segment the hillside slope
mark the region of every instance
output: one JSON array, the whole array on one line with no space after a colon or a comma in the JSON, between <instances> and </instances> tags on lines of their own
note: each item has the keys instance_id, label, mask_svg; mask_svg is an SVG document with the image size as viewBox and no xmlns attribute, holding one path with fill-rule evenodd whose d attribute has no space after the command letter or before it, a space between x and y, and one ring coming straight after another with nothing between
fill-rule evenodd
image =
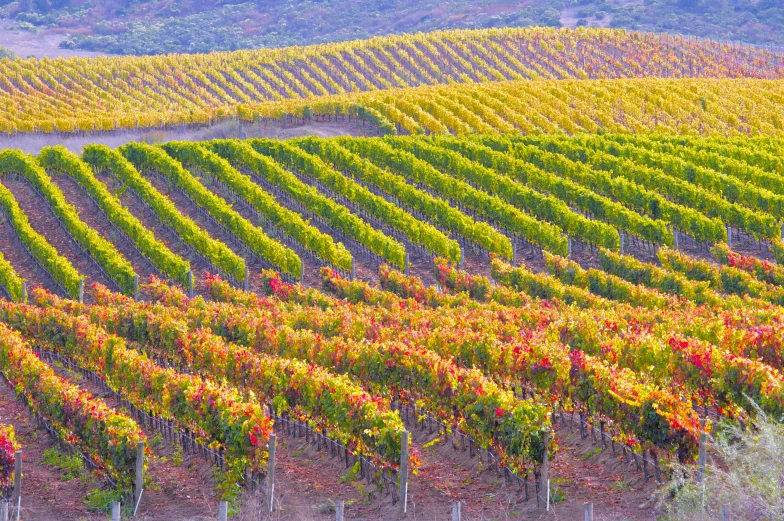
<instances>
[{"instance_id":1,"label":"hillside slope","mask_svg":"<svg viewBox=\"0 0 784 521\"><path fill-rule=\"evenodd\" d=\"M0 0L0 17L12 18L25 28L54 27L70 35L63 46L119 54L153 54L177 52L195 52L322 43L408 32L448 29L534 26L575 27L580 25L631 29L697 36L719 40L734 40L757 44L784 45L784 9L777 0L724 0L664 0L640 2L620 0L522 0L511 2L503 0L455 1L446 4L433 0L386 0L323 2L309 0L241 1L148 0L118 2L103 0L14 1Z\"/></svg>"},{"instance_id":2,"label":"hillside slope","mask_svg":"<svg viewBox=\"0 0 784 521\"><path fill-rule=\"evenodd\" d=\"M317 46L195 55L176 55L149 57L0 61L0 103L5 108L0 119L0 131L7 133L95 131L180 124L205 124L237 113L237 106L292 99L313 99L330 95L455 83L476 83L536 79L593 79L641 77L750 78L779 79L784 73L784 55L742 46L719 45L712 42L602 29L561 30L537 28L472 31L453 31L383 38Z\"/></svg>"}]
</instances>

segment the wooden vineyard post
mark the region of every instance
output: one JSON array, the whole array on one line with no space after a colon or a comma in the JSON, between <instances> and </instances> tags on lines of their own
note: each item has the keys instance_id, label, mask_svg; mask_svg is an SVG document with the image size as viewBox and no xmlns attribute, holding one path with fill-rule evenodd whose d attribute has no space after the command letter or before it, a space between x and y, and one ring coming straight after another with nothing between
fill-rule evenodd
<instances>
[{"instance_id":1,"label":"wooden vineyard post","mask_svg":"<svg viewBox=\"0 0 784 521\"><path fill-rule=\"evenodd\" d=\"M226 501L219 501L218 521L228 521L228 502Z\"/></svg>"},{"instance_id":2,"label":"wooden vineyard post","mask_svg":"<svg viewBox=\"0 0 784 521\"><path fill-rule=\"evenodd\" d=\"M619 252L622 256L624 253L624 235L623 233L619 233L620 244L620 248Z\"/></svg>"},{"instance_id":3,"label":"wooden vineyard post","mask_svg":"<svg viewBox=\"0 0 784 521\"><path fill-rule=\"evenodd\" d=\"M243 288L245 292L249 291L249 270L246 262L244 276L244 281Z\"/></svg>"},{"instance_id":4,"label":"wooden vineyard post","mask_svg":"<svg viewBox=\"0 0 784 521\"><path fill-rule=\"evenodd\" d=\"M121 519L121 503L119 502L113 501L112 504L111 520L114 521L120 521Z\"/></svg>"},{"instance_id":5,"label":"wooden vineyard post","mask_svg":"<svg viewBox=\"0 0 784 521\"><path fill-rule=\"evenodd\" d=\"M344 515L345 505L344 501L338 501L336 504L336 521L344 521Z\"/></svg>"},{"instance_id":6,"label":"wooden vineyard post","mask_svg":"<svg viewBox=\"0 0 784 521\"><path fill-rule=\"evenodd\" d=\"M567 237L567 244L568 248L567 253L567 259L571 259L572 253L572 241L570 237L568 235Z\"/></svg>"},{"instance_id":7,"label":"wooden vineyard post","mask_svg":"<svg viewBox=\"0 0 784 521\"><path fill-rule=\"evenodd\" d=\"M13 501L16 515L15 516L16 521L19 521L21 512L21 496L22 474L22 451L20 450L15 452L15 463L14 486L12 501Z\"/></svg>"},{"instance_id":8,"label":"wooden vineyard post","mask_svg":"<svg viewBox=\"0 0 784 521\"><path fill-rule=\"evenodd\" d=\"M187 275L188 281L188 292L189 298L193 298L194 296L194 287L193 274L192 270L189 270Z\"/></svg>"},{"instance_id":9,"label":"wooden vineyard post","mask_svg":"<svg viewBox=\"0 0 784 521\"><path fill-rule=\"evenodd\" d=\"M268 482L269 492L268 496L269 502L269 512L273 511L274 490L275 484L275 460L276 438L276 434L270 434L269 444L268 473Z\"/></svg>"},{"instance_id":10,"label":"wooden vineyard post","mask_svg":"<svg viewBox=\"0 0 784 521\"><path fill-rule=\"evenodd\" d=\"M517 265L517 247L516 242L513 240L511 241L512 245L512 265L515 266Z\"/></svg>"},{"instance_id":11,"label":"wooden vineyard post","mask_svg":"<svg viewBox=\"0 0 784 521\"><path fill-rule=\"evenodd\" d=\"M137 301L139 300L139 277L136 273L134 276L134 300Z\"/></svg>"},{"instance_id":12,"label":"wooden vineyard post","mask_svg":"<svg viewBox=\"0 0 784 521\"><path fill-rule=\"evenodd\" d=\"M406 252L405 259L405 275L409 275L410 273L410 265L409 254L410 253Z\"/></svg>"},{"instance_id":13,"label":"wooden vineyard post","mask_svg":"<svg viewBox=\"0 0 784 521\"><path fill-rule=\"evenodd\" d=\"M549 429L545 429L543 432L544 453L540 473L539 496L539 503L540 507L549 507L549 461L548 450L550 438L550 434Z\"/></svg>"},{"instance_id":14,"label":"wooden vineyard post","mask_svg":"<svg viewBox=\"0 0 784 521\"><path fill-rule=\"evenodd\" d=\"M461 504L458 500L458 502L453 502L452 505L452 521L462 521L461 516Z\"/></svg>"},{"instance_id":15,"label":"wooden vineyard post","mask_svg":"<svg viewBox=\"0 0 784 521\"><path fill-rule=\"evenodd\" d=\"M80 279L79 282L78 299L79 303L83 303L84 301L84 279Z\"/></svg>"},{"instance_id":16,"label":"wooden vineyard post","mask_svg":"<svg viewBox=\"0 0 784 521\"><path fill-rule=\"evenodd\" d=\"M401 452L399 470L399 483L400 481L399 490L400 510L403 515L405 515L407 511L408 479L408 468L409 446L409 432L404 430L401 434Z\"/></svg>"},{"instance_id":17,"label":"wooden vineyard post","mask_svg":"<svg viewBox=\"0 0 784 521\"><path fill-rule=\"evenodd\" d=\"M22 285L22 290L21 299L22 303L27 303L28 301L28 297L27 282L23 282Z\"/></svg>"},{"instance_id":18,"label":"wooden vineyard post","mask_svg":"<svg viewBox=\"0 0 784 521\"><path fill-rule=\"evenodd\" d=\"M352 255L351 262L351 281L354 281L356 276L355 273L355 263L354 258Z\"/></svg>"},{"instance_id":19,"label":"wooden vineyard post","mask_svg":"<svg viewBox=\"0 0 784 521\"><path fill-rule=\"evenodd\" d=\"M728 247L732 248L732 231L730 226L728 225L726 226L727 236L727 241Z\"/></svg>"},{"instance_id":20,"label":"wooden vineyard post","mask_svg":"<svg viewBox=\"0 0 784 521\"><path fill-rule=\"evenodd\" d=\"M605 430L605 424L603 420L601 420L600 423L600 435L602 447L602 449L606 449Z\"/></svg>"},{"instance_id":21,"label":"wooden vineyard post","mask_svg":"<svg viewBox=\"0 0 784 521\"><path fill-rule=\"evenodd\" d=\"M462 271L464 268L464 259L463 248L460 248L459 269L460 268Z\"/></svg>"},{"instance_id":22,"label":"wooden vineyard post","mask_svg":"<svg viewBox=\"0 0 784 521\"><path fill-rule=\"evenodd\" d=\"M143 492L144 480L144 468L145 446L145 441L140 441L137 445L136 467L136 471L134 491L134 506L133 513L135 518Z\"/></svg>"},{"instance_id":23,"label":"wooden vineyard post","mask_svg":"<svg viewBox=\"0 0 784 521\"><path fill-rule=\"evenodd\" d=\"M587 502L585 503L584 504L584 521L593 521L594 517L593 512L593 503Z\"/></svg>"}]
</instances>

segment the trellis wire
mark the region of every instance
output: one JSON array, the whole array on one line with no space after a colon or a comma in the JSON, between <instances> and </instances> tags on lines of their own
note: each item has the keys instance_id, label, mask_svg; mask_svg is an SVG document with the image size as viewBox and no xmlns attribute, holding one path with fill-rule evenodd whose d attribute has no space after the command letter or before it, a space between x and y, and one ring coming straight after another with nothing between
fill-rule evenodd
<instances>
[{"instance_id":1,"label":"trellis wire","mask_svg":"<svg viewBox=\"0 0 784 521\"><path fill-rule=\"evenodd\" d=\"M473 251L486 252L487 250L479 244L456 231L434 222L430 217L406 204L396 197L388 192L374 185L356 177L344 171L340 171L341 174L359 184L378 196L400 208L410 214L418 220L427 223L442 232L448 235L460 244L463 248L472 248Z\"/></svg>"},{"instance_id":2,"label":"trellis wire","mask_svg":"<svg viewBox=\"0 0 784 521\"><path fill-rule=\"evenodd\" d=\"M443 199L463 213L477 221L489 224L499 232L505 235L514 243L520 246L525 250L536 254L542 255L542 248L531 243L522 236L512 231L497 221L491 218L479 215L475 209L466 206L462 200L451 197L441 195L434 189L428 185L417 181L411 181L412 185L426 192L435 197ZM477 190L482 191L479 187ZM466 183L472 186L470 183Z\"/></svg>"},{"instance_id":3,"label":"trellis wire","mask_svg":"<svg viewBox=\"0 0 784 521\"><path fill-rule=\"evenodd\" d=\"M426 411L395 401L391 405L392 409L404 413L401 417L405 423L410 422L410 414L413 414L415 423L421 425L421 430L429 429L431 435L433 431L433 423L444 433L451 429L452 434L452 445L454 449L459 450L454 441L456 436L459 441L460 449L465 451L467 442L470 457L473 458L476 454L481 462L483 452L487 460L498 473L503 473L506 485L513 484L518 491L525 490L526 499L530 499L528 487L532 485L537 493L539 488L536 469L534 467L534 482L528 481L528 472L522 477L518 476L507 466L501 466L497 456L491 449L481 449L474 438L457 428L449 427Z\"/></svg>"},{"instance_id":4,"label":"trellis wire","mask_svg":"<svg viewBox=\"0 0 784 521\"><path fill-rule=\"evenodd\" d=\"M158 214L133 188L129 186L126 188L137 197L149 214L158 224L174 236L179 237L179 233L169 225L163 222ZM216 266L207 258L203 255L194 247L188 244L180 239L182 243L186 248L188 252L187 256L193 255L208 266L213 272L222 274L228 279L234 280L230 276ZM109 172L114 175L110 170Z\"/></svg>"},{"instance_id":5,"label":"trellis wire","mask_svg":"<svg viewBox=\"0 0 784 521\"><path fill-rule=\"evenodd\" d=\"M562 410L557 413L553 412L553 418L559 418L559 424L564 424L564 416L569 420L571 424L577 424L580 429L581 436L586 437L590 436L595 445L598 443L604 445L604 437L608 435L603 430L599 430L599 440L597 443L596 436L597 431L593 422L586 421L581 415L575 416L575 411L565 412ZM644 454L641 455L628 448L625 444L619 443L625 461L629 458L629 464L634 463L638 471L642 462L646 480L649 478L647 466L649 463L654 469L657 482L663 483L661 469L657 458L651 459L646 458ZM610 440L614 454L615 450L615 442L610 434ZM590 434L582 434L586 427L590 430Z\"/></svg>"},{"instance_id":6,"label":"trellis wire","mask_svg":"<svg viewBox=\"0 0 784 521\"><path fill-rule=\"evenodd\" d=\"M306 184L315 188L324 195L329 198L347 208L357 215L361 217L376 228L394 237L409 246L411 249L431 258L435 256L424 247L414 243L404 233L381 221L367 210L342 195L336 193L313 177L303 174L287 164L287 169L301 181Z\"/></svg>"},{"instance_id":7,"label":"trellis wire","mask_svg":"<svg viewBox=\"0 0 784 521\"><path fill-rule=\"evenodd\" d=\"M284 432L289 436L300 437L305 433L306 441L317 446L319 450L327 450L332 458L337 457L344 460L347 468L352 466L351 459L354 466L358 462L360 466L360 477L371 483L378 483L379 478L385 491L391 495L394 505L397 500L397 472L393 470L387 470L380 468L364 456L354 454L342 443L311 427L305 422L294 420L275 414L270 404L268 413L275 421L275 431Z\"/></svg>"},{"instance_id":8,"label":"trellis wire","mask_svg":"<svg viewBox=\"0 0 784 521\"><path fill-rule=\"evenodd\" d=\"M36 422L38 427L42 427L56 444L57 443L61 450L66 451L79 456L85 467L102 472L112 487L116 487L116 483L108 473L94 462L93 459L83 453L76 447L66 442L59 431L50 425L42 415L31 408L27 396L21 393L18 397L25 405L29 409L31 416ZM0 370L4 385L10 382L4 371ZM4 495L3 500L8 501L5 495L7 491Z\"/></svg>"},{"instance_id":9,"label":"trellis wire","mask_svg":"<svg viewBox=\"0 0 784 521\"><path fill-rule=\"evenodd\" d=\"M152 177L164 183L169 187L184 197L193 204L199 214L226 234L230 242L236 249L240 250L246 263L248 258L252 259L260 264L265 268L276 269L274 265L263 259L245 245L239 238L220 223L205 209L196 203L184 190L170 182L167 178L155 171L144 171L145 177ZM224 272L224 276L234 285L241 288L243 285L241 281L237 281L232 275Z\"/></svg>"}]
</instances>

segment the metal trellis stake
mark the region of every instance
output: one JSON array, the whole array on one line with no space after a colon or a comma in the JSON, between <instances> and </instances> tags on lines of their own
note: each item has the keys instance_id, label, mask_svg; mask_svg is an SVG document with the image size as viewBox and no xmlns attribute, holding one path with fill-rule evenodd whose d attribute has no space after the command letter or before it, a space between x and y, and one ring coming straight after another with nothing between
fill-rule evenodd
<instances>
[{"instance_id":1,"label":"metal trellis stake","mask_svg":"<svg viewBox=\"0 0 784 521\"><path fill-rule=\"evenodd\" d=\"M22 474L22 451L20 450L15 452L15 468L14 481L13 502L15 503L16 521L19 521L21 512L21 496Z\"/></svg>"},{"instance_id":2,"label":"metal trellis stake","mask_svg":"<svg viewBox=\"0 0 784 521\"><path fill-rule=\"evenodd\" d=\"M548 428L543 431L543 437L544 451L542 463L540 471L539 502L541 507L549 507L549 461L548 450L550 438L550 432Z\"/></svg>"},{"instance_id":3,"label":"metal trellis stake","mask_svg":"<svg viewBox=\"0 0 784 521\"><path fill-rule=\"evenodd\" d=\"M145 446L145 441L139 441L137 445L136 466L136 471L134 491L134 517L137 510L143 493L144 481L144 468Z\"/></svg>"},{"instance_id":4,"label":"metal trellis stake","mask_svg":"<svg viewBox=\"0 0 784 521\"><path fill-rule=\"evenodd\" d=\"M584 504L584 521L593 521L594 517L593 512L593 503L587 502L585 503Z\"/></svg>"},{"instance_id":5,"label":"metal trellis stake","mask_svg":"<svg viewBox=\"0 0 784 521\"><path fill-rule=\"evenodd\" d=\"M269 501L269 511L272 512L274 503L275 473L275 460L276 438L276 434L270 434L269 445L268 471Z\"/></svg>"},{"instance_id":6,"label":"metal trellis stake","mask_svg":"<svg viewBox=\"0 0 784 521\"><path fill-rule=\"evenodd\" d=\"M698 464L697 479L698 482L703 482L706 474L706 466L707 452L706 448L707 442L707 436L703 428L700 433L699 448Z\"/></svg>"},{"instance_id":7,"label":"metal trellis stake","mask_svg":"<svg viewBox=\"0 0 784 521\"><path fill-rule=\"evenodd\" d=\"M461 504L458 500L458 502L453 502L452 505L452 521L462 521L461 510Z\"/></svg>"},{"instance_id":8,"label":"metal trellis stake","mask_svg":"<svg viewBox=\"0 0 784 521\"><path fill-rule=\"evenodd\" d=\"M408 479L408 468L409 446L409 432L404 430L401 434L401 452L399 470L400 485L399 490L400 507L402 514L406 515L407 511Z\"/></svg>"}]
</instances>

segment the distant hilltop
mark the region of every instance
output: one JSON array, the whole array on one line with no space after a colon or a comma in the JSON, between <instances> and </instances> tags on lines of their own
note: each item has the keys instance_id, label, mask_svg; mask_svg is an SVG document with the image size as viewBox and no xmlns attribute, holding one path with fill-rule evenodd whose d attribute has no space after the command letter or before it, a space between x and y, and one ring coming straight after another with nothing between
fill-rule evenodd
<instances>
[{"instance_id":1,"label":"distant hilltop","mask_svg":"<svg viewBox=\"0 0 784 521\"><path fill-rule=\"evenodd\" d=\"M608 29L577 29L530 28L444 31L311 46L190 55L12 60L0 59L0 131L8 134L38 132L80 132L188 124L203 124L237 114L238 107L273 101L318 99L325 96L453 83L481 83L517 80L602 79L625 78L745 78L778 79L784 75L784 54L748 46L699 39Z\"/></svg>"},{"instance_id":2,"label":"distant hilltop","mask_svg":"<svg viewBox=\"0 0 784 521\"><path fill-rule=\"evenodd\" d=\"M67 48L127 55L205 52L266 47L279 47L353 40L385 35L443 30L541 26L575 28L580 26L615 28L696 36L712 39L741 41L754 44L784 46L784 7L779 0L660 0L656 2L631 2L627 0L582 0L578 3L559 0L480 1L456 0L446 4L436 0L345 0L326 2L295 0L251 1L179 0L119 2L106 0L13 1L0 0L0 17L9 19L20 30L62 33L66 38L61 45Z\"/></svg>"}]
</instances>

